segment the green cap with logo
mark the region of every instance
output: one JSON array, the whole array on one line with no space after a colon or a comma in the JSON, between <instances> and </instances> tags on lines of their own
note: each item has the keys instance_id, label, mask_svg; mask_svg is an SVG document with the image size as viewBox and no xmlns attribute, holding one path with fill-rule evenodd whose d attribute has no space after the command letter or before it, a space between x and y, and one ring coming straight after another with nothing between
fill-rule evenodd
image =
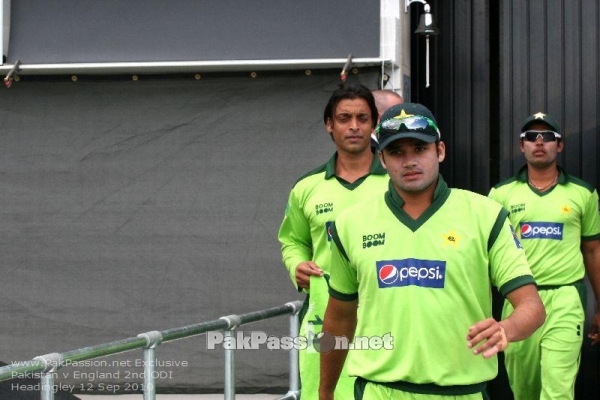
<instances>
[{"instance_id":1,"label":"green cap with logo","mask_svg":"<svg viewBox=\"0 0 600 400\"><path fill-rule=\"evenodd\" d=\"M381 151L392 142L398 139L407 138L415 138L430 143L440 140L441 136L435 118L429 109L421 104L415 103L401 103L393 106L387 109L383 114L379 123L376 128L377 137L379 144L378 149Z\"/></svg>"},{"instance_id":2,"label":"green cap with logo","mask_svg":"<svg viewBox=\"0 0 600 400\"><path fill-rule=\"evenodd\" d=\"M561 134L560 126L553 117L548 114L542 112L538 112L526 118L521 128L521 132L524 132L528 130L530 126L536 123L543 123L547 125L554 131L559 134Z\"/></svg>"}]
</instances>

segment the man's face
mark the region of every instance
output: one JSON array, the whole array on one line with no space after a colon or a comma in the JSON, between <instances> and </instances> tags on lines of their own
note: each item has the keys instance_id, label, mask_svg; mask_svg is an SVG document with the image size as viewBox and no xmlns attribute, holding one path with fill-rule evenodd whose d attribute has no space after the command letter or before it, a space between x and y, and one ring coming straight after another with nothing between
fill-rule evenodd
<instances>
[{"instance_id":1,"label":"man's face","mask_svg":"<svg viewBox=\"0 0 600 400\"><path fill-rule=\"evenodd\" d=\"M338 151L350 154L359 154L365 151L370 151L370 136L373 126L373 121L368 103L363 99L344 99L339 102L334 112L333 119L328 120L326 126L328 131L331 135Z\"/></svg>"},{"instance_id":2,"label":"man's face","mask_svg":"<svg viewBox=\"0 0 600 400\"><path fill-rule=\"evenodd\" d=\"M564 145L563 141L556 141L544 142L542 138L538 137L534 143L523 139L520 142L520 149L524 156L528 164L536 168L544 168L553 165L556 161L558 153L562 152ZM542 122L536 122L527 129L530 131L543 131L552 130L549 126Z\"/></svg>"},{"instance_id":3,"label":"man's face","mask_svg":"<svg viewBox=\"0 0 600 400\"><path fill-rule=\"evenodd\" d=\"M387 171L394 186L401 196L421 194L431 188L433 184L437 181L439 173L439 164L445 157L445 146L443 142L439 142L438 146L434 143L429 143L413 138L402 138L394 141L384 148L380 154L380 158Z\"/></svg>"}]
</instances>

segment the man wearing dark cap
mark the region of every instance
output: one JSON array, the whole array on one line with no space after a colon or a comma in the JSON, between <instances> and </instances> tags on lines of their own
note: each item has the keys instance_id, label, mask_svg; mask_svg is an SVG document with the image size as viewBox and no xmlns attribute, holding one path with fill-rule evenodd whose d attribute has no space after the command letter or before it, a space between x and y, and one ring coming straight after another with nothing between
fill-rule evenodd
<instances>
[{"instance_id":1,"label":"man wearing dark cap","mask_svg":"<svg viewBox=\"0 0 600 400\"><path fill-rule=\"evenodd\" d=\"M511 228L506 210L490 199L468 191L449 188L439 173L439 163L444 160L445 150L436 121L430 111L420 104L406 103L388 108L376 129L379 143L379 157L390 179L387 192L368 202L360 203L341 212L332 225L333 246L330 267L330 296L322 332L337 343L330 352L321 354L321 400L329 400L344 361L348 355L348 372L356 378L355 399L483 399L487 382L497 375L497 353L506 349L509 343L524 339L543 323L545 314L523 251ZM492 318L491 285L496 285L515 307L515 312L498 322ZM354 340L351 348L344 345L344 337Z\"/></svg>"},{"instance_id":2,"label":"man wearing dark cap","mask_svg":"<svg viewBox=\"0 0 600 400\"><path fill-rule=\"evenodd\" d=\"M516 227L548 316L543 326L529 338L506 350L505 362L510 384L516 399L573 399L575 379L578 371L584 332L586 288L583 280L586 270L597 300L600 295L600 222L598 193L593 187L581 180L570 175L557 165L557 155L564 150L564 139L559 124L549 114L538 112L525 119L521 130L519 145L527 163L515 176L500 183L492 188L489 195L510 211L510 222ZM589 334L592 345L599 342L600 312L596 311ZM504 304L503 315L512 312L511 304Z\"/></svg>"}]
</instances>

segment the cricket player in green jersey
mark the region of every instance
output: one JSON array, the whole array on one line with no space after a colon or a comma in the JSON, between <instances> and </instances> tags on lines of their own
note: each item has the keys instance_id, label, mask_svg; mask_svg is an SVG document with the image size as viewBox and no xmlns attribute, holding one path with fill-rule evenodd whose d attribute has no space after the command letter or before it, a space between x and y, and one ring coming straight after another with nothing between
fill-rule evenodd
<instances>
[{"instance_id":1,"label":"cricket player in green jersey","mask_svg":"<svg viewBox=\"0 0 600 400\"><path fill-rule=\"evenodd\" d=\"M468 191L449 188L439 173L439 163L445 159L445 147L434 117L426 107L412 102L391 107L385 112L377 129L380 160L390 177L389 190L374 201L360 203L341 212L332 225L333 250L330 265L330 299L326 310L322 335L334 338L334 345L322 350L320 400L330 400L346 356L349 375L356 376L355 399L373 400L418 399L485 399L486 383L497 375L497 353L506 349L510 342L522 340L532 334L544 321L545 313L524 253L507 218L508 212L491 199ZM492 318L492 284L514 305L514 312L499 322ZM353 341L345 346L344 337ZM360 348L352 346L361 342Z\"/></svg>"},{"instance_id":2,"label":"cricket player in green jersey","mask_svg":"<svg viewBox=\"0 0 600 400\"><path fill-rule=\"evenodd\" d=\"M505 363L510 384L516 399L573 399L576 376L579 368L581 349L584 334L586 290L584 279L586 270L597 300L600 295L600 229L599 200L597 191L587 183L569 174L557 165L557 156L564 148L564 140L559 124L550 115L540 112L527 118L522 126L519 145L527 164L513 177L500 183L490 190L489 197L496 200L510 212L510 219L517 232L526 254L548 316L542 328L529 338L508 349L505 353ZM597 307L589 334L593 344L599 343L600 309ZM503 315L512 312L511 304L504 304Z\"/></svg>"},{"instance_id":3,"label":"cricket player in green jersey","mask_svg":"<svg viewBox=\"0 0 600 400\"><path fill-rule=\"evenodd\" d=\"M282 248L283 261L295 286L307 294L300 330L300 335L308 339L308 348L300 350L301 400L317 399L319 382L319 340L315 337L321 332L325 308L329 297L327 281L331 248L330 225L339 212L351 205L386 191L388 178L376 155L370 150L370 136L376 124L377 110L371 91L364 86L353 83L344 83L331 96L324 112L324 123L335 145L336 151L329 161L300 178L291 191L279 235ZM344 372L336 390L336 399L344 400L352 397L354 380Z\"/></svg>"}]
</instances>

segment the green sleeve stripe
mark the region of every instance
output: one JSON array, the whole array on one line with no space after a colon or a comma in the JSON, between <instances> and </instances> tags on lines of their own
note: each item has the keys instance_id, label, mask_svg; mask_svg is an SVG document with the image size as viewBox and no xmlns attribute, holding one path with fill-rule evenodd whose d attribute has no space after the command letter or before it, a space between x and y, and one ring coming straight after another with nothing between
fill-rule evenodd
<instances>
[{"instance_id":1,"label":"green sleeve stripe","mask_svg":"<svg viewBox=\"0 0 600 400\"><path fill-rule=\"evenodd\" d=\"M502 187L503 186L510 184L517 180L515 176L514 176L500 182L493 186L494 189L498 189Z\"/></svg>"},{"instance_id":2,"label":"green sleeve stripe","mask_svg":"<svg viewBox=\"0 0 600 400\"><path fill-rule=\"evenodd\" d=\"M569 182L582 187L591 193L593 193L595 189L592 185L586 182L581 179L568 174L568 178Z\"/></svg>"},{"instance_id":3,"label":"green sleeve stripe","mask_svg":"<svg viewBox=\"0 0 600 400\"><path fill-rule=\"evenodd\" d=\"M345 259L349 261L349 259L341 242L337 233L336 225L335 224L335 220L331 225L331 231L332 239L337 247L339 251Z\"/></svg>"},{"instance_id":4,"label":"green sleeve stripe","mask_svg":"<svg viewBox=\"0 0 600 400\"><path fill-rule=\"evenodd\" d=\"M326 171L327 163L322 165L321 165L312 170L298 178L295 184L295 185L302 181L303 180L315 175L322 173Z\"/></svg>"},{"instance_id":5,"label":"green sleeve stripe","mask_svg":"<svg viewBox=\"0 0 600 400\"><path fill-rule=\"evenodd\" d=\"M530 284L535 284L535 281L532 275L524 275L515 278L506 283L499 288L499 291L502 296L506 297L509 293L518 288Z\"/></svg>"},{"instance_id":6,"label":"green sleeve stripe","mask_svg":"<svg viewBox=\"0 0 600 400\"><path fill-rule=\"evenodd\" d=\"M339 292L334 289L330 287L329 288L329 292L330 296L338 300L345 301L353 301L358 299L358 293L348 294Z\"/></svg>"},{"instance_id":7,"label":"green sleeve stripe","mask_svg":"<svg viewBox=\"0 0 600 400\"><path fill-rule=\"evenodd\" d=\"M583 241L591 241L595 240L600 239L600 233L597 234L592 236L582 236L581 239Z\"/></svg>"},{"instance_id":8,"label":"green sleeve stripe","mask_svg":"<svg viewBox=\"0 0 600 400\"><path fill-rule=\"evenodd\" d=\"M499 235L506 219L508 218L509 213L506 209L502 208L500 211L488 238L488 252L490 251Z\"/></svg>"}]
</instances>

